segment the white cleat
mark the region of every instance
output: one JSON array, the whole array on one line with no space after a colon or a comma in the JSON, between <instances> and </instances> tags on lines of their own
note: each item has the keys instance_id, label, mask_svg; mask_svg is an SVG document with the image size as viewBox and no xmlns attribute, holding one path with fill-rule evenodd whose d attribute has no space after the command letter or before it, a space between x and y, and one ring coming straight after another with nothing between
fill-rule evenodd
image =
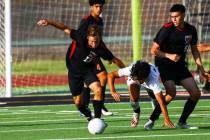
<instances>
[{"instance_id":1,"label":"white cleat","mask_svg":"<svg viewBox=\"0 0 210 140\"><path fill-rule=\"evenodd\" d=\"M153 129L154 123L152 120L147 120L149 121L145 123L144 128L146 130L151 131Z\"/></svg>"},{"instance_id":2,"label":"white cleat","mask_svg":"<svg viewBox=\"0 0 210 140\"><path fill-rule=\"evenodd\" d=\"M131 121L131 127L135 128L135 126L136 128L139 122L139 118L140 114L138 113L133 113L133 115Z\"/></svg>"},{"instance_id":3,"label":"white cleat","mask_svg":"<svg viewBox=\"0 0 210 140\"><path fill-rule=\"evenodd\" d=\"M112 112L106 111L102 109L102 114L105 116L112 116L114 114Z\"/></svg>"}]
</instances>

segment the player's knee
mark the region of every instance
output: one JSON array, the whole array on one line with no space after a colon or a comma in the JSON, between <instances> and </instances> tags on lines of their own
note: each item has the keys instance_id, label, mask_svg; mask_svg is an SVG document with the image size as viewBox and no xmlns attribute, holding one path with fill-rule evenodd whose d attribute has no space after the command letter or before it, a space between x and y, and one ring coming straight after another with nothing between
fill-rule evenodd
<instances>
[{"instance_id":1,"label":"player's knee","mask_svg":"<svg viewBox=\"0 0 210 140\"><path fill-rule=\"evenodd\" d=\"M99 100L99 101L103 99L102 90L100 86L99 86L95 88L94 89L93 93L94 91L94 100Z\"/></svg>"},{"instance_id":2,"label":"player's knee","mask_svg":"<svg viewBox=\"0 0 210 140\"><path fill-rule=\"evenodd\" d=\"M77 99L75 99L74 102L76 107L80 107L81 105L81 101Z\"/></svg>"}]
</instances>

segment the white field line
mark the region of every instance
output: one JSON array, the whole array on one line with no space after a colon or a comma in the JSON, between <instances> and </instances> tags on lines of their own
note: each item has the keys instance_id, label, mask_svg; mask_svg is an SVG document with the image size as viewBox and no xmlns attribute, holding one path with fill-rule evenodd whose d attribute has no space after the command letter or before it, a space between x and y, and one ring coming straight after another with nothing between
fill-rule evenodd
<instances>
[{"instance_id":1,"label":"white field line","mask_svg":"<svg viewBox=\"0 0 210 140\"><path fill-rule=\"evenodd\" d=\"M88 138L73 138L57 139L42 139L45 140L87 140L92 139L90 140L105 139L120 139L135 138L150 138L165 137L178 137L183 136L181 137L186 136L202 136L206 135L204 136L210 135L210 133L194 133L192 134L185 133L181 134L170 134L166 135L168 134L164 135L143 135L137 136L139 135L135 136L118 136L106 137L102 137L92 138L94 137Z\"/></svg>"},{"instance_id":2,"label":"white field line","mask_svg":"<svg viewBox=\"0 0 210 140\"><path fill-rule=\"evenodd\" d=\"M12 124L10 125L14 124L13 125L16 123L33 123L48 122L64 122L68 121L70 123L72 121L85 121L87 120L83 117L79 117L79 119L54 119L38 120L34 120L22 121L24 120L16 121L1 121L0 124L3 125L7 125ZM122 116L116 116L108 117L104 120L111 120L118 119L116 120L123 119L130 119L132 115L132 113L128 114L129 113L125 114ZM191 117L210 117L210 114L191 114L190 118ZM178 115L170 115L170 117L178 118L181 116L177 114ZM150 116L148 115L142 115L139 117L143 118L147 118Z\"/></svg>"},{"instance_id":3,"label":"white field line","mask_svg":"<svg viewBox=\"0 0 210 140\"><path fill-rule=\"evenodd\" d=\"M58 131L69 130L73 130L77 131L80 130L87 129L87 127L77 127L71 128L73 127L66 128L60 127L62 128L44 128L38 129L40 128L34 129L22 129L16 130L18 129L10 130L1 130L0 133L4 133L17 132L30 132L45 131ZM127 126L121 126L117 125L113 126L108 126L108 128L131 128L129 124L129 122ZM201 125L209 125L210 123L189 123L194 126ZM157 127L161 127L163 125L154 125ZM142 127L143 129L143 124L139 125L138 126L138 127ZM199 129L195 129L195 131L197 130ZM194 130L192 129L191 129L192 131Z\"/></svg>"},{"instance_id":4,"label":"white field line","mask_svg":"<svg viewBox=\"0 0 210 140\"><path fill-rule=\"evenodd\" d=\"M78 111L76 110L72 111L68 110L54 111L47 110L37 111L32 111L24 109L25 110L4 110L3 108L3 112L0 108L0 116L7 115L22 115L26 114L24 115L31 114L78 114ZM128 111L133 109L130 108L124 109L120 109L121 108L117 109L110 109L110 111ZM175 109L180 109L184 107L170 107L169 105L168 110ZM201 108L210 108L210 106L196 106L196 109ZM145 108L141 107L141 110L149 110L153 109L151 107L147 108Z\"/></svg>"}]
</instances>

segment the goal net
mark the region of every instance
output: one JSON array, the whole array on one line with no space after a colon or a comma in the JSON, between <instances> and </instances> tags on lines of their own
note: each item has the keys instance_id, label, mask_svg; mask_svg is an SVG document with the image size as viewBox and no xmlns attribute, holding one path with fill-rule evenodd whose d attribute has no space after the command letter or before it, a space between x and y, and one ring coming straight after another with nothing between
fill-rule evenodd
<instances>
[{"instance_id":1,"label":"goal net","mask_svg":"<svg viewBox=\"0 0 210 140\"><path fill-rule=\"evenodd\" d=\"M12 55L13 59L12 68L12 92L14 96L26 94L49 93L69 93L67 77L67 72L65 64L65 54L68 47L72 40L62 32L52 27L40 27L36 25L37 21L44 18L51 19L65 24L72 28L77 29L81 19L86 15L89 14L89 9L88 0L22 0L11 0L12 26ZM197 27L199 36L199 42L210 44L210 20L210 4L209 0L160 0L156 1L152 0L141 0L141 7L140 12L141 16L142 40L142 58L153 63L153 58L151 55L150 50L154 36L158 31L162 25L170 20L169 15L169 10L172 5L176 3L182 3L187 7L186 20ZM102 16L104 23L104 28L103 39L107 46L113 53L116 56L123 60L127 65L132 62L132 26L131 22L132 15L131 0L106 0ZM4 1L1 0L1 16L1 27L0 68L0 92L2 93L5 81L4 75L4 69L5 65L4 60L4 41L3 26L4 15L3 11ZM209 69L210 54L205 52L202 56L206 69ZM192 59L190 52L189 58L190 70L194 71L196 68L195 64ZM108 71L114 69L105 63L108 67Z\"/></svg>"}]
</instances>

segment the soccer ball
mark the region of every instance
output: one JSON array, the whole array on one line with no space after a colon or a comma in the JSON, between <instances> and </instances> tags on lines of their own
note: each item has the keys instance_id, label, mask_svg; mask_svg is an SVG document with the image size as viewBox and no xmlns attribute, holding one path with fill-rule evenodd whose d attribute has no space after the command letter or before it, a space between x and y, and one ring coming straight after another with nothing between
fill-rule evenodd
<instances>
[{"instance_id":1,"label":"soccer ball","mask_svg":"<svg viewBox=\"0 0 210 140\"><path fill-rule=\"evenodd\" d=\"M89 133L95 135L95 134L99 134L103 133L104 129L105 131L106 126L105 122L102 120L98 118L95 118L91 120L88 124L88 129Z\"/></svg>"}]
</instances>

